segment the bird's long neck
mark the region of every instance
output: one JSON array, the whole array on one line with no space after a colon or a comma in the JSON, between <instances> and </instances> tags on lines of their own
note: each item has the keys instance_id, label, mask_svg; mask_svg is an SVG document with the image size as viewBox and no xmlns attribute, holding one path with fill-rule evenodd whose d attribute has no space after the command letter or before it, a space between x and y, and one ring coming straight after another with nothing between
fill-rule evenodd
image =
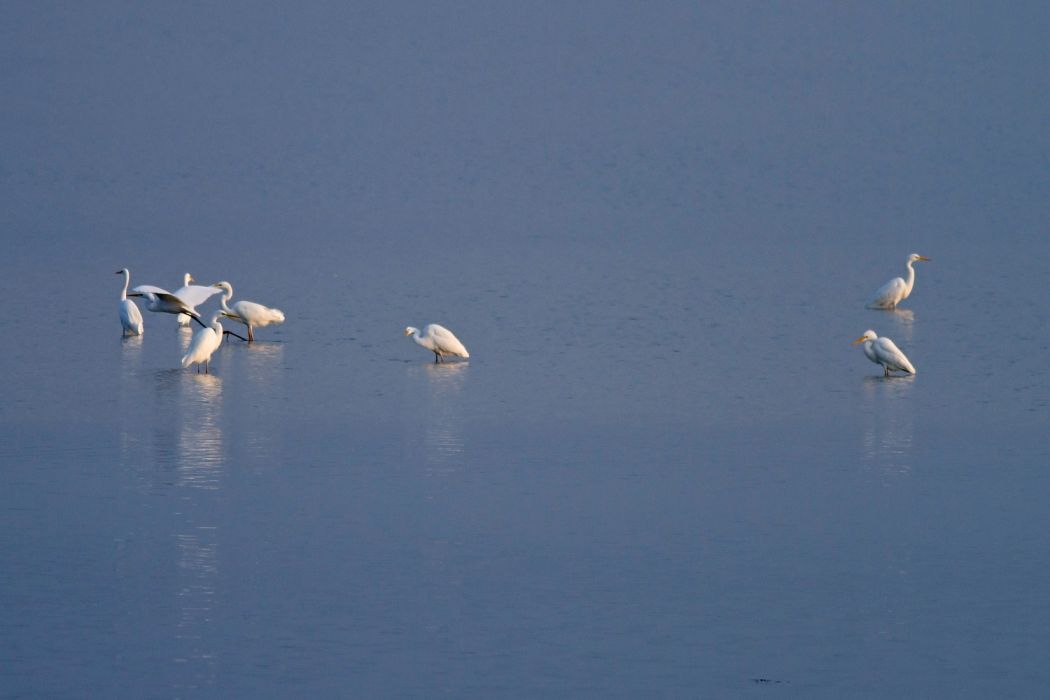
<instances>
[{"instance_id":1,"label":"bird's long neck","mask_svg":"<svg viewBox=\"0 0 1050 700\"><path fill-rule=\"evenodd\" d=\"M914 285L915 279L915 271L913 265L913 260L909 260L907 264L908 271L903 298L907 298L910 294Z\"/></svg>"},{"instance_id":2,"label":"bird's long neck","mask_svg":"<svg viewBox=\"0 0 1050 700\"><path fill-rule=\"evenodd\" d=\"M866 356L873 362L877 362L876 356L873 347L874 340L868 340L864 342L863 349Z\"/></svg>"},{"instance_id":3,"label":"bird's long neck","mask_svg":"<svg viewBox=\"0 0 1050 700\"><path fill-rule=\"evenodd\" d=\"M224 311L232 311L228 305L228 301L232 298L232 289L224 289L221 299L221 305Z\"/></svg>"},{"instance_id":4,"label":"bird's long neck","mask_svg":"<svg viewBox=\"0 0 1050 700\"><path fill-rule=\"evenodd\" d=\"M125 280L123 288L121 294L121 300L127 300L127 291L129 287L130 279L130 273L124 273Z\"/></svg>"}]
</instances>

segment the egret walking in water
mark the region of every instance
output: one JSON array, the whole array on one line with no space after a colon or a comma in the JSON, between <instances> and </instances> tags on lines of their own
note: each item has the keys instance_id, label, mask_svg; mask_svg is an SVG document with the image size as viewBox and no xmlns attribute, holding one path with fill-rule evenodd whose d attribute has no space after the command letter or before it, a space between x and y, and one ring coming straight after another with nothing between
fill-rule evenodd
<instances>
[{"instance_id":1,"label":"egret walking in water","mask_svg":"<svg viewBox=\"0 0 1050 700\"><path fill-rule=\"evenodd\" d=\"M179 297L161 288L151 285L141 285L134 288L129 296L141 296L147 299L147 309L152 312L177 314L185 314L191 317L203 327L207 327L200 318L200 314Z\"/></svg>"},{"instance_id":2,"label":"egret walking in water","mask_svg":"<svg viewBox=\"0 0 1050 700\"><path fill-rule=\"evenodd\" d=\"M183 286L176 290L173 294L185 302L190 308L194 309L212 296L219 293L220 290L212 286L193 285L194 279L190 273L185 273L184 276ZM179 326L188 326L190 323L190 317L185 314L178 314L177 319Z\"/></svg>"},{"instance_id":3,"label":"egret walking in water","mask_svg":"<svg viewBox=\"0 0 1050 700\"><path fill-rule=\"evenodd\" d=\"M862 343L865 355L874 363L881 365L884 369L884 376L890 376L890 371L900 371L913 375L917 374L915 368L901 350L888 337L878 337L874 331L869 329L860 337L853 341L854 345Z\"/></svg>"},{"instance_id":4,"label":"egret walking in water","mask_svg":"<svg viewBox=\"0 0 1050 700\"><path fill-rule=\"evenodd\" d=\"M233 294L232 286L229 282L223 281L211 285L224 291L221 302L224 315L247 326L249 342L254 341L253 329L257 327L261 328L271 324L277 324L285 322L285 317L282 311L249 301L238 301L231 306L227 305Z\"/></svg>"},{"instance_id":5,"label":"egret walking in water","mask_svg":"<svg viewBox=\"0 0 1050 700\"><path fill-rule=\"evenodd\" d=\"M446 355L451 355L469 359L469 353L465 347L451 331L438 324L429 324L424 327L422 335L416 327L407 327L404 332L406 336L412 336L415 342L421 346L435 353L435 362L443 362Z\"/></svg>"},{"instance_id":6,"label":"egret walking in water","mask_svg":"<svg viewBox=\"0 0 1050 700\"><path fill-rule=\"evenodd\" d=\"M186 353L181 359L181 367L187 367L192 363L197 363L197 371L199 374L201 362L205 367L205 372L209 373L210 357L221 344L223 336L223 328L218 319L225 313L220 310L214 313L210 320L209 325L195 334Z\"/></svg>"},{"instance_id":7,"label":"egret walking in water","mask_svg":"<svg viewBox=\"0 0 1050 700\"><path fill-rule=\"evenodd\" d=\"M141 335L144 329L142 316L137 306L131 300L127 298L128 287L130 282L130 274L128 268L123 268L114 274L124 274L125 280L120 297L119 311L122 327L122 335Z\"/></svg>"},{"instance_id":8,"label":"egret walking in water","mask_svg":"<svg viewBox=\"0 0 1050 700\"><path fill-rule=\"evenodd\" d=\"M915 271L912 264L921 261L930 261L930 259L914 252L908 258L906 264L908 272L907 280L899 277L890 280L877 290L867 308L893 309L911 294L915 280Z\"/></svg>"}]
</instances>

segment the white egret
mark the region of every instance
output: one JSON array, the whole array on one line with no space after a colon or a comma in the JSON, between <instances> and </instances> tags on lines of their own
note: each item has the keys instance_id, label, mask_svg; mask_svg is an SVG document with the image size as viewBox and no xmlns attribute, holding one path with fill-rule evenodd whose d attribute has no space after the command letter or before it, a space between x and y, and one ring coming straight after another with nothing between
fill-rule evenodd
<instances>
[{"instance_id":1,"label":"white egret","mask_svg":"<svg viewBox=\"0 0 1050 700\"><path fill-rule=\"evenodd\" d=\"M285 317L282 311L249 301L238 301L231 306L227 305L233 294L232 286L229 282L224 281L216 283L212 286L222 290L223 294L221 301L224 315L247 326L249 342L254 341L253 328L258 327L263 327L273 324L279 324L285 322Z\"/></svg>"},{"instance_id":2,"label":"white egret","mask_svg":"<svg viewBox=\"0 0 1050 700\"><path fill-rule=\"evenodd\" d=\"M890 376L890 371L900 371L913 375L917 374L915 368L901 350L888 337L878 337L874 331L869 329L860 337L853 341L854 345L862 343L865 355L874 363L881 365L884 369L884 376Z\"/></svg>"},{"instance_id":3,"label":"white egret","mask_svg":"<svg viewBox=\"0 0 1050 700\"><path fill-rule=\"evenodd\" d=\"M152 312L179 314L185 314L191 317L204 328L205 326L198 313L179 297L161 288L151 285L141 285L132 289L130 296L144 296L147 301L147 309Z\"/></svg>"},{"instance_id":4,"label":"white egret","mask_svg":"<svg viewBox=\"0 0 1050 700\"><path fill-rule=\"evenodd\" d=\"M185 273L184 276L183 286L176 290L174 294L185 302L189 307L194 309L212 296L219 293L219 290L212 286L192 285L194 279L190 273ZM188 326L190 322L190 317L184 314L178 314L177 319L179 326Z\"/></svg>"},{"instance_id":5,"label":"white egret","mask_svg":"<svg viewBox=\"0 0 1050 700\"><path fill-rule=\"evenodd\" d=\"M114 274L124 274L125 280L120 297L119 312L122 325L122 335L141 335L144 330L143 320L140 311L133 301L127 298L127 293L130 280L130 274L128 268L123 268Z\"/></svg>"},{"instance_id":6,"label":"white egret","mask_svg":"<svg viewBox=\"0 0 1050 700\"><path fill-rule=\"evenodd\" d=\"M912 264L921 261L931 261L927 257L913 252L908 258L906 264L908 272L907 280L899 277L890 280L877 290L867 308L892 309L911 294L915 280L915 271Z\"/></svg>"},{"instance_id":7,"label":"white egret","mask_svg":"<svg viewBox=\"0 0 1050 700\"><path fill-rule=\"evenodd\" d=\"M197 363L197 372L199 373L201 362L205 367L205 373L209 372L210 358L222 343L223 328L218 318L225 313L220 310L213 314L207 326L195 334L185 354L181 359L181 367L187 367L192 363Z\"/></svg>"},{"instance_id":8,"label":"white egret","mask_svg":"<svg viewBox=\"0 0 1050 700\"><path fill-rule=\"evenodd\" d=\"M407 336L411 335L417 344L435 353L435 362L442 362L445 355L458 356L464 358L469 358L469 353L465 347L451 331L438 324L429 324L424 327L423 334L415 327L407 327L403 333Z\"/></svg>"}]
</instances>

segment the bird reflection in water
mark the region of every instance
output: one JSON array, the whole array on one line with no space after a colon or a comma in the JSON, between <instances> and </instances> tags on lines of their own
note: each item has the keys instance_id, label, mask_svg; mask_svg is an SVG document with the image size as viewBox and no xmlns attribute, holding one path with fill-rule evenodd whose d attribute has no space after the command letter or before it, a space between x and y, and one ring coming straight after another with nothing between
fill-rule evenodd
<instances>
[{"instance_id":1,"label":"bird reflection in water","mask_svg":"<svg viewBox=\"0 0 1050 700\"><path fill-rule=\"evenodd\" d=\"M218 552L217 531L215 527L186 523L186 531L175 534L178 562L176 597L178 618L174 631L176 660L185 670L181 675L187 688L199 689L215 684L218 654L211 646L215 635L212 630L216 598L216 585L218 573Z\"/></svg>"},{"instance_id":2,"label":"bird reflection in water","mask_svg":"<svg viewBox=\"0 0 1050 700\"><path fill-rule=\"evenodd\" d=\"M212 492L220 490L225 461L222 420L223 398L223 378L217 374L180 373L176 375L180 384L178 442L175 462L177 487L185 490L181 498L179 531L175 535L178 563L177 608L180 614L174 632L179 663L185 664L187 687L206 687L213 684L216 678L217 654L209 645L214 638L213 626L219 558L217 530L212 521L203 518L214 509Z\"/></svg>"},{"instance_id":3,"label":"bird reflection in water","mask_svg":"<svg viewBox=\"0 0 1050 700\"><path fill-rule=\"evenodd\" d=\"M222 378L214 374L184 373L183 378L184 394L178 443L179 447L176 465L179 485L217 490L223 461L223 436L220 422L222 406Z\"/></svg>"},{"instance_id":4,"label":"bird reflection in water","mask_svg":"<svg viewBox=\"0 0 1050 700\"><path fill-rule=\"evenodd\" d=\"M432 363L412 368L411 372L425 374L427 382L427 402L426 407L427 423L424 434L423 444L428 476L446 476L460 469L464 451L460 397L467 375L469 366L468 362L452 363Z\"/></svg>"},{"instance_id":5,"label":"bird reflection in water","mask_svg":"<svg viewBox=\"0 0 1050 700\"><path fill-rule=\"evenodd\" d=\"M250 378L254 380L271 380L279 368L283 357L284 344L279 342L257 341L250 343L237 343L231 347L243 352L244 364Z\"/></svg>"},{"instance_id":6,"label":"bird reflection in water","mask_svg":"<svg viewBox=\"0 0 1050 700\"><path fill-rule=\"evenodd\" d=\"M890 323L883 329L886 334L897 339L905 344L910 344L913 339L913 332L914 328L915 314L912 309L904 308L894 308L880 311Z\"/></svg>"},{"instance_id":7,"label":"bird reflection in water","mask_svg":"<svg viewBox=\"0 0 1050 700\"><path fill-rule=\"evenodd\" d=\"M864 462L872 469L887 477L910 473L912 466L914 419L912 403L909 399L916 379L914 375L884 377L880 376L868 376L864 378L862 388L864 402L868 409L868 420L862 436L862 451Z\"/></svg>"}]
</instances>

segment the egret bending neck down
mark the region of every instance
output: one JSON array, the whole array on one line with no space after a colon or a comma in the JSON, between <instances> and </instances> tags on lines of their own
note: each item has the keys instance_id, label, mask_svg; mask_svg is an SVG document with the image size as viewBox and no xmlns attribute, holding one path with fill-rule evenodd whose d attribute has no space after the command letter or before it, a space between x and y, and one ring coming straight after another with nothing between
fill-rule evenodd
<instances>
[{"instance_id":1,"label":"egret bending neck down","mask_svg":"<svg viewBox=\"0 0 1050 700\"><path fill-rule=\"evenodd\" d=\"M884 376L889 377L891 371L901 371L914 376L916 371L913 365L900 349L888 337L878 337L874 331L869 329L860 337L853 341L854 345L863 343L863 350L868 359L884 368Z\"/></svg>"},{"instance_id":2,"label":"egret bending neck down","mask_svg":"<svg viewBox=\"0 0 1050 700\"><path fill-rule=\"evenodd\" d=\"M221 345L224 331L219 319L225 313L221 310L215 312L211 318L208 326L195 334L186 353L181 359L181 367L187 367L192 363L197 363L197 372L199 373L202 362L205 368L205 373L209 373L210 359L215 350Z\"/></svg>"},{"instance_id":3,"label":"egret bending neck down","mask_svg":"<svg viewBox=\"0 0 1050 700\"><path fill-rule=\"evenodd\" d=\"M428 324L421 335L419 329L410 326L405 329L405 336L411 336L417 344L435 353L435 363L444 362L444 357L450 355L469 359L469 353L465 347L451 331L437 324Z\"/></svg>"},{"instance_id":4,"label":"egret bending neck down","mask_svg":"<svg viewBox=\"0 0 1050 700\"><path fill-rule=\"evenodd\" d=\"M238 301L231 306L227 305L233 294L232 285L228 282L224 281L213 284L213 286L222 290L221 304L224 315L247 326L249 343L255 340L253 331L255 327L263 327L273 324L279 324L285 322L285 317L282 311L249 301Z\"/></svg>"}]
</instances>

